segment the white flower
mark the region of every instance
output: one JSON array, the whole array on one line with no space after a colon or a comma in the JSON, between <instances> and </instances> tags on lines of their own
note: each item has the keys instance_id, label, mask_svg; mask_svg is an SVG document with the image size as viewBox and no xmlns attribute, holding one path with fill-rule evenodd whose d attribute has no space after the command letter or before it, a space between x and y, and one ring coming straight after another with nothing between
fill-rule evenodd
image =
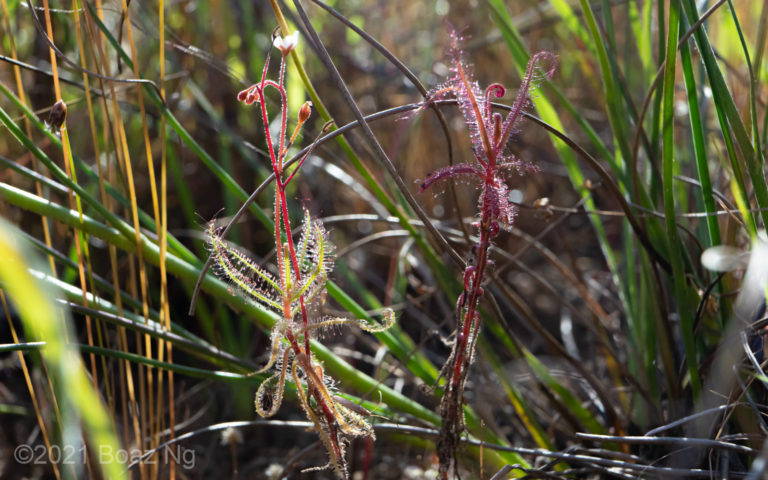
<instances>
[{"instance_id":1,"label":"white flower","mask_svg":"<svg viewBox=\"0 0 768 480\"><path fill-rule=\"evenodd\" d=\"M265 471L265 474L269 480L279 480L281 474L284 470L284 467L282 465L275 463L271 463Z\"/></svg>"},{"instance_id":2,"label":"white flower","mask_svg":"<svg viewBox=\"0 0 768 480\"><path fill-rule=\"evenodd\" d=\"M232 427L229 427L221 432L221 445L225 445L233 446L237 444L243 443L243 439L242 435L240 431Z\"/></svg>"},{"instance_id":3,"label":"white flower","mask_svg":"<svg viewBox=\"0 0 768 480\"><path fill-rule=\"evenodd\" d=\"M295 31L294 33L285 37L276 36L273 41L273 45L281 51L284 56L288 55L288 53L296 47L298 43L299 37L299 32Z\"/></svg>"}]
</instances>

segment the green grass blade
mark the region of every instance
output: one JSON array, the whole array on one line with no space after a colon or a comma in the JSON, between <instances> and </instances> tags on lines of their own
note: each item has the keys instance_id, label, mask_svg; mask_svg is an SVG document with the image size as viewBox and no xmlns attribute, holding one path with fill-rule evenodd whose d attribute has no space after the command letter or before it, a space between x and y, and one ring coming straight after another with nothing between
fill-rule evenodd
<instances>
[{"instance_id":1,"label":"green grass blade","mask_svg":"<svg viewBox=\"0 0 768 480\"><path fill-rule=\"evenodd\" d=\"M751 177L758 206L762 209L760 213L764 224L768 224L768 188L759 158L762 158L755 151L749 134L739 114L738 110L720 69L713 49L709 41L706 31L702 26L695 31L694 37L706 69L713 97L725 138L733 134ZM700 18L694 0L683 0L683 6L689 22L693 24ZM745 185L738 179L741 200L746 200ZM739 161L733 156L735 152L730 152L732 165ZM756 231L753 224L749 229L753 236Z\"/></svg>"},{"instance_id":2,"label":"green grass blade","mask_svg":"<svg viewBox=\"0 0 768 480\"><path fill-rule=\"evenodd\" d=\"M62 148L61 138L49 131L31 110L22 104L17 96L12 93L5 85L0 82L0 89L15 105L21 109L25 115L58 149ZM65 174L61 177L62 172L57 166L55 170L50 167L54 165L46 155L40 149L30 150L60 181L64 188L69 188L73 183L69 181ZM118 218L108 213L105 217L105 212L108 212L105 208L95 208L94 204L101 206L101 202L93 196L84 188L73 188L80 198L85 191L84 199L90 208L95 209L106 220L111 223ZM182 244L173 236L169 234L168 239L169 249L189 261L198 262L197 258ZM76 166L84 172L88 180L98 183L98 175L82 159L73 155ZM130 208L129 201L111 185L105 182L105 189L119 204L126 208ZM142 224L153 233L157 232L155 221L145 212L140 209L138 213ZM27 147L34 144L18 126L14 128L8 127L20 142ZM13 122L7 114L3 111L0 115L0 120ZM52 181L46 178L45 183L49 183ZM32 176L31 172L27 175Z\"/></svg>"},{"instance_id":3,"label":"green grass blade","mask_svg":"<svg viewBox=\"0 0 768 480\"><path fill-rule=\"evenodd\" d=\"M693 141L694 153L705 211L709 215L706 220L709 236L709 246L719 245L721 243L719 226L716 214L717 208L715 204L709 170L706 149L704 127L699 107L699 101L697 91L697 84L694 75L689 45L686 41L681 47L680 52L681 64L683 71L688 102L689 116Z\"/></svg>"},{"instance_id":4,"label":"green grass blade","mask_svg":"<svg viewBox=\"0 0 768 480\"><path fill-rule=\"evenodd\" d=\"M663 114L662 134L663 140L662 158L663 162L663 192L667 231L667 244L670 257L675 294L687 359L686 363L694 398L699 398L701 391L701 383L698 373L698 357L695 346L692 309L689 303L689 295L686 283L686 274L680 240L677 229L674 180L675 162L674 123L675 107L674 103L677 50L676 46L679 38L680 16L680 0L671 0L669 15L666 64L664 75L662 110Z\"/></svg>"},{"instance_id":5,"label":"green grass blade","mask_svg":"<svg viewBox=\"0 0 768 480\"><path fill-rule=\"evenodd\" d=\"M50 294L27 272L27 266L34 262L16 231L0 219L0 284L19 312L29 339L46 343L41 352L47 363L49 371L54 380L54 387L62 418L61 432L64 445L73 445L76 452L79 447L77 443L80 437L80 421L82 421L93 448L115 452L120 451L120 444L109 416L86 373L86 369L76 349L64 339L75 338L67 323L61 321L61 312L53 305ZM98 467L104 477L116 479L126 478L124 467L112 457L112 461L99 461Z\"/></svg>"},{"instance_id":6,"label":"green grass blade","mask_svg":"<svg viewBox=\"0 0 768 480\"><path fill-rule=\"evenodd\" d=\"M614 140L619 148L622 158L626 160L631 157L631 151L627 142L630 137L620 90L614 75L611 61L603 39L598 28L596 19L589 3L585 0L580 0L580 4L592 38L592 44L596 49L598 59L601 69L607 111L609 120L611 124Z\"/></svg>"}]
</instances>

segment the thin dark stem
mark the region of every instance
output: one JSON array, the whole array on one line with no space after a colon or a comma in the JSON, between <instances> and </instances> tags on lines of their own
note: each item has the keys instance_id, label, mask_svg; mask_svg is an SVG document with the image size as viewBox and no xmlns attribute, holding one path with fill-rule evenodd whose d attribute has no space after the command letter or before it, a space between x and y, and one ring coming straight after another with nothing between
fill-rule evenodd
<instances>
[{"instance_id":1,"label":"thin dark stem","mask_svg":"<svg viewBox=\"0 0 768 480\"><path fill-rule=\"evenodd\" d=\"M345 102L359 123L364 137L373 151L376 158L387 170L411 208L424 223L427 229L440 245L452 258L459 266L464 264L463 258L459 255L430 221L428 217L405 184L394 165L373 133L364 116L357 106L345 83L316 32L299 0L292 0L305 27L316 47L321 60L330 74L332 81L341 94Z\"/></svg>"},{"instance_id":2,"label":"thin dark stem","mask_svg":"<svg viewBox=\"0 0 768 480\"><path fill-rule=\"evenodd\" d=\"M60 58L70 67L79 72L104 81L121 83L138 84L142 84L150 86L157 93L160 98L163 98L161 94L160 89L155 82L147 79L128 79L116 77L105 76L84 68L74 61L68 58L53 42L48 36L30 0L27 0L27 4L31 13L37 30L41 37L56 54ZM92 8L88 4L89 9Z\"/></svg>"},{"instance_id":3,"label":"thin dark stem","mask_svg":"<svg viewBox=\"0 0 768 480\"><path fill-rule=\"evenodd\" d=\"M556 129L539 118L524 111L522 116L538 125L559 138L588 163L591 169L597 173L613 197L618 203L639 240L654 260L666 271L670 270L669 264L653 246L641 226L631 206L623 195L608 171L588 152L564 133ZM339 136L361 126L360 121L354 120L319 138L311 145L303 149L283 165L285 169L300 160L313 149L326 143ZM250 206L275 178L273 172L253 192L231 219L220 235L223 240ZM365 117L366 122L376 121L389 117L403 114L423 107L424 103L418 102L395 107L371 114ZM213 258L209 257L203 266L191 298L189 315L194 315L198 295L203 279L213 263ZM435 106L452 106L457 104L457 100L451 99L433 102ZM510 106L498 103L492 103L493 108L507 111L512 110ZM422 220L426 226L432 222ZM463 258L460 265L464 265Z\"/></svg>"},{"instance_id":4,"label":"thin dark stem","mask_svg":"<svg viewBox=\"0 0 768 480\"><path fill-rule=\"evenodd\" d=\"M428 91L415 74L394 54L364 30L360 28L339 12L323 2L319 0L310 0L315 4L325 10L347 27L356 33L378 51L408 79L419 91L422 96L427 99ZM454 164L454 159L453 146L447 121L437 105L430 103L430 108L435 112L441 127L446 142L448 161L449 164ZM464 223L460 221L463 217L457 194L454 181L449 182L449 194L456 210L457 222L460 226L466 241L469 242L470 233Z\"/></svg>"}]
</instances>

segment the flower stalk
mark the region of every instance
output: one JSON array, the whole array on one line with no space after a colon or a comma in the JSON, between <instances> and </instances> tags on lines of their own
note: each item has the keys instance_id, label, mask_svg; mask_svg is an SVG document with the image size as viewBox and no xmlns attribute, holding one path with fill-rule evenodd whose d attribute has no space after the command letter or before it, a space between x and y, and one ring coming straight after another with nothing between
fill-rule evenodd
<instances>
[{"instance_id":1,"label":"flower stalk","mask_svg":"<svg viewBox=\"0 0 768 480\"><path fill-rule=\"evenodd\" d=\"M286 37L275 37L273 44L281 53L278 81L268 79L269 54L266 60L260 81L238 93L238 100L259 107L270 160L275 177L274 218L274 236L277 275L271 274L238 250L225 243L213 223L208 227L209 246L217 273L231 282L239 291L283 317L273 326L269 358L266 365L255 374L274 369L275 373L262 382L256 393L255 406L257 413L263 417L270 417L278 411L282 401L285 382L290 378L296 384L300 405L313 424L330 457L328 464L320 468L333 468L341 479L348 477L344 448L350 439L356 437L374 437L373 430L362 415L344 404L334 392L335 381L324 373L323 367L312 354L310 338L317 330L338 325L354 324L369 332L383 331L394 323L394 312L386 311L382 324L368 324L355 319L335 318L318 318L317 312L325 299L327 277L333 266L333 248L320 221L312 219L306 210L301 238L295 242L286 199L286 189L312 151L307 151L290 174L285 173L284 164L288 151L311 114L312 102L306 102L300 109L293 133L288 137L287 95L284 85L287 55L298 45L298 32ZM270 122L266 92L270 88L277 90L280 100L280 129L276 140L269 128Z\"/></svg>"}]
</instances>

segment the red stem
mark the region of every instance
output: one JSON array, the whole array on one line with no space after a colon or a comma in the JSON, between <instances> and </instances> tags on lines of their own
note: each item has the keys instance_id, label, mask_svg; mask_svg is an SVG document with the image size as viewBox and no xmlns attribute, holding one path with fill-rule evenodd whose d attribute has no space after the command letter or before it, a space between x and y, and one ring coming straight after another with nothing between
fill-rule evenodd
<instances>
[{"instance_id":1,"label":"red stem","mask_svg":"<svg viewBox=\"0 0 768 480\"><path fill-rule=\"evenodd\" d=\"M479 299L482 280L487 263L489 242L490 219L485 213L481 224L480 231L481 236L476 269L472 275L473 278L472 283L469 294L466 298L466 312L463 316L461 328L461 336L455 357L454 372L451 380L454 387L458 387L460 382L461 374L465 356L472 352L466 352L467 346L472 328L475 323L474 317L477 311L477 304ZM459 312L460 319L463 312Z\"/></svg>"},{"instance_id":2,"label":"red stem","mask_svg":"<svg viewBox=\"0 0 768 480\"><path fill-rule=\"evenodd\" d=\"M285 70L285 55L283 55L281 62L279 83L282 100L282 110L281 125L280 146L277 152L280 152L278 160L279 172L275 172L276 178L280 177L280 186L279 191L283 212L283 223L290 254L290 259L295 280L297 286L301 281L301 274L299 265L297 260L285 195L285 188L288 181L284 182L282 177L283 161L285 153L285 142L287 135L287 108L286 93L283 85ZM302 325L304 332L305 350L307 354L308 367L311 368L311 363L310 344L308 330L308 316L304 299L302 294L299 298L302 320ZM310 229L310 224L304 227ZM264 127L268 130L268 125ZM293 178L292 174L289 179ZM307 232L308 235L312 232Z\"/></svg>"},{"instance_id":3,"label":"red stem","mask_svg":"<svg viewBox=\"0 0 768 480\"><path fill-rule=\"evenodd\" d=\"M282 289L287 290L287 280L284 276L284 261L281 247L280 222L281 213L283 218L282 224L290 252L290 260L296 283L301 282L301 276L295 250L285 194L285 188L286 184L283 180L283 148L285 144L287 125L287 105L286 94L283 84L285 69L285 56L281 58L280 77L278 84L268 80L264 77L256 90L259 97L266 141L275 176L276 185L275 212L275 244ZM271 86L277 89L281 96L281 118L280 145L276 156L269 125L269 120L264 93L264 87ZM306 308L303 297L300 297L303 330L307 332L308 322ZM287 291L283 301L284 314L286 318L290 317L290 299ZM305 332L305 347L308 365L311 369L311 361L309 337ZM291 343L297 354L301 351L297 344ZM292 334L290 327L288 332Z\"/></svg>"},{"instance_id":4,"label":"red stem","mask_svg":"<svg viewBox=\"0 0 768 480\"><path fill-rule=\"evenodd\" d=\"M287 207L285 190L288 182L283 179L283 161L287 148L285 148L287 124L287 102L285 89L283 85L285 70L285 55L282 55L279 82L266 79L268 61L266 62L260 83L252 88L257 93L260 104L265 136L276 182L275 208L274 214L275 220L274 227L276 254L283 297L283 314L286 319L291 318L290 293L287 288L288 280L285 276L285 261L281 238L283 232L287 240L290 261L297 286L301 280L301 274L295 250ZM307 332L308 318L303 295L299 297L304 333L305 348L303 352L290 325L286 328L285 335L297 360L301 363L301 368L306 372L308 396L314 397L324 416L331 434L336 457L340 458L342 453L338 437L338 429L333 409L315 386L316 382L322 382L322 377L318 378L312 367L309 337ZM280 144L276 155L269 126L269 119L264 92L265 87L272 87L278 90L281 97L281 117ZM291 142L296 137L294 133ZM294 177L292 173L288 180Z\"/></svg>"},{"instance_id":5,"label":"red stem","mask_svg":"<svg viewBox=\"0 0 768 480\"><path fill-rule=\"evenodd\" d=\"M289 249L290 259L292 265L296 284L298 284L301 280L301 275L295 251L285 197L285 187L283 186L279 192L281 199L283 214L283 221ZM307 333L308 321L306 308L303 296L302 294L299 298L302 316L302 326L304 330ZM310 353L309 334L305 333L305 344L306 352ZM311 225L308 225L304 227L311 230ZM308 232L306 234L308 235L312 232Z\"/></svg>"},{"instance_id":6,"label":"red stem","mask_svg":"<svg viewBox=\"0 0 768 480\"><path fill-rule=\"evenodd\" d=\"M488 156L492 154L492 146L489 140L485 126L483 117L472 89L472 86L467 78L462 65L458 47L458 45L454 45L454 57L457 70L471 103L475 115L479 133L482 139L484 150ZM491 162L489 157L489 167Z\"/></svg>"},{"instance_id":7,"label":"red stem","mask_svg":"<svg viewBox=\"0 0 768 480\"><path fill-rule=\"evenodd\" d=\"M480 232L480 239L477 259L472 277L471 289L465 293L464 300L459 307L467 312L462 316L462 312L458 311L458 318L462 321L460 338L457 338L458 346L456 353L453 374L451 380L453 389L460 387L462 370L466 356L471 356L471 352L467 352L467 346L475 319L482 281L488 260L488 250L490 245L491 211L491 204L484 194L481 208L482 218L479 228ZM485 152L489 163L484 166L485 178L485 187L482 191L486 192L493 187L496 165L496 151L489 150ZM487 138L487 131L482 128L481 133L484 144L491 144L490 139Z\"/></svg>"}]
</instances>

